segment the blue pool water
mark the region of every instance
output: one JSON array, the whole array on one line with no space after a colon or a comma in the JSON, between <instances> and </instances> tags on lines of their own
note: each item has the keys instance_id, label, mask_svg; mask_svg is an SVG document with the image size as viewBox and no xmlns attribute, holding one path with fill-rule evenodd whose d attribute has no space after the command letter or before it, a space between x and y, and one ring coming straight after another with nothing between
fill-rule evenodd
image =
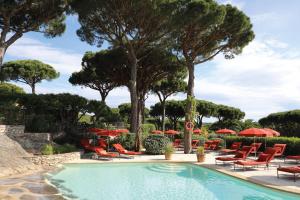
<instances>
[{"instance_id":1,"label":"blue pool water","mask_svg":"<svg viewBox=\"0 0 300 200\"><path fill-rule=\"evenodd\" d=\"M295 200L299 200L300 196L273 190L253 184L222 174L218 172L190 164L149 163L128 163L126 164L67 164L64 169L54 174L49 177L50 182L57 186L63 194L71 199L92 200Z\"/></svg>"}]
</instances>

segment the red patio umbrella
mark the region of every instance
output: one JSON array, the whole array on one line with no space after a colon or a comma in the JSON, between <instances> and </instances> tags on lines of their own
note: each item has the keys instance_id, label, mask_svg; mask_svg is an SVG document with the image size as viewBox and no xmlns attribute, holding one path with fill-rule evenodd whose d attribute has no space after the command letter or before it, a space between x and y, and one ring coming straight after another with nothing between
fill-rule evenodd
<instances>
[{"instance_id":1,"label":"red patio umbrella","mask_svg":"<svg viewBox=\"0 0 300 200\"><path fill-rule=\"evenodd\" d=\"M242 131L238 134L239 136L254 137L273 137L273 134L270 132L263 129L255 128L248 128L250 129L246 129Z\"/></svg>"},{"instance_id":2,"label":"red patio umbrella","mask_svg":"<svg viewBox=\"0 0 300 200\"><path fill-rule=\"evenodd\" d=\"M273 134L273 136L280 136L280 133L279 132L269 128L265 128L263 129Z\"/></svg>"},{"instance_id":3,"label":"red patio umbrella","mask_svg":"<svg viewBox=\"0 0 300 200\"><path fill-rule=\"evenodd\" d=\"M115 131L113 132L120 133L129 133L129 130L127 129L117 129L112 131Z\"/></svg>"},{"instance_id":4,"label":"red patio umbrella","mask_svg":"<svg viewBox=\"0 0 300 200\"><path fill-rule=\"evenodd\" d=\"M174 135L180 133L178 131L174 130L168 130L164 132L165 134Z\"/></svg>"},{"instance_id":5,"label":"red patio umbrella","mask_svg":"<svg viewBox=\"0 0 300 200\"><path fill-rule=\"evenodd\" d=\"M193 132L195 134L201 134L201 129L194 129Z\"/></svg>"},{"instance_id":6,"label":"red patio umbrella","mask_svg":"<svg viewBox=\"0 0 300 200\"><path fill-rule=\"evenodd\" d=\"M150 133L157 134L162 134L164 132L160 130L154 130Z\"/></svg>"},{"instance_id":7,"label":"red patio umbrella","mask_svg":"<svg viewBox=\"0 0 300 200\"><path fill-rule=\"evenodd\" d=\"M272 133L267 131L263 129L257 128L248 128L250 129L246 129L242 131L237 135L241 136L250 137L254 137L254 144L255 142L255 137L273 137L273 134ZM265 140L265 148L266 146L266 138ZM256 157L256 152L255 155Z\"/></svg>"},{"instance_id":8,"label":"red patio umbrella","mask_svg":"<svg viewBox=\"0 0 300 200\"><path fill-rule=\"evenodd\" d=\"M215 132L218 134L236 134L236 132L230 129L225 129L227 128L223 129L220 129Z\"/></svg>"}]
</instances>

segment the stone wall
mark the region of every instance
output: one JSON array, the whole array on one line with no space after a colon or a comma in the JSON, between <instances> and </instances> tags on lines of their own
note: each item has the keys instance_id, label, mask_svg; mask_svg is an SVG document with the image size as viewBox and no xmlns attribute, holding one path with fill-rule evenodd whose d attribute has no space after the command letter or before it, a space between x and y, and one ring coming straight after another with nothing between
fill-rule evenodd
<instances>
[{"instance_id":1,"label":"stone wall","mask_svg":"<svg viewBox=\"0 0 300 200\"><path fill-rule=\"evenodd\" d=\"M47 155L39 155L31 157L27 157L25 158L37 165L41 165L44 167L50 167L55 166L58 164L59 164L75 160L79 160L81 155L80 152L74 152L70 153L61 154Z\"/></svg>"},{"instance_id":2,"label":"stone wall","mask_svg":"<svg viewBox=\"0 0 300 200\"><path fill-rule=\"evenodd\" d=\"M24 126L1 125L0 125L0 135L2 134L6 134L7 136L13 140L17 141L25 150L31 153L39 153L43 145L47 144L51 142L51 135L48 133L25 133L24 130Z\"/></svg>"}]
</instances>

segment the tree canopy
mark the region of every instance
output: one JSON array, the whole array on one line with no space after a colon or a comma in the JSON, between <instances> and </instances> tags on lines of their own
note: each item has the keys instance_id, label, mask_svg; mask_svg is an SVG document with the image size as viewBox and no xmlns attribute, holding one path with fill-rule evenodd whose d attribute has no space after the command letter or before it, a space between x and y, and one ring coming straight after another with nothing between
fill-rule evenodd
<instances>
[{"instance_id":1,"label":"tree canopy","mask_svg":"<svg viewBox=\"0 0 300 200\"><path fill-rule=\"evenodd\" d=\"M273 113L259 120L259 124L264 127L270 128L278 131L284 136L292 136L299 137L300 135L300 110L291 110L289 111L283 112Z\"/></svg>"},{"instance_id":2,"label":"tree canopy","mask_svg":"<svg viewBox=\"0 0 300 200\"><path fill-rule=\"evenodd\" d=\"M25 93L23 89L23 88L20 87L16 85L9 83L0 83L0 94L23 94Z\"/></svg>"},{"instance_id":3,"label":"tree canopy","mask_svg":"<svg viewBox=\"0 0 300 200\"><path fill-rule=\"evenodd\" d=\"M39 32L43 33L47 37L54 37L62 34L65 30L65 22L64 24L65 17L64 13L67 9L68 1L64 0L49 0L45 1L35 0L2 0L0 4L0 68L1 68L4 56L7 48L20 38L26 33L31 31L35 32Z\"/></svg>"},{"instance_id":4,"label":"tree canopy","mask_svg":"<svg viewBox=\"0 0 300 200\"><path fill-rule=\"evenodd\" d=\"M217 109L217 105L211 102L203 100L197 100L197 104L196 109L197 112L196 121L198 128L200 128L201 130L202 125L202 121L204 117L210 118L211 117L215 116L216 114Z\"/></svg>"},{"instance_id":5,"label":"tree canopy","mask_svg":"<svg viewBox=\"0 0 300 200\"><path fill-rule=\"evenodd\" d=\"M139 111L138 92L137 88L138 68L141 57L139 57L139 53L151 47L156 47L163 44L163 42L169 32L167 23L169 23L168 18L170 14L166 8L164 0L88 0L87 1L75 0L72 4L73 10L78 14L81 27L77 32L77 33L81 40L100 46L106 41L113 46L125 49L127 54L130 67L130 84L129 86L131 102L131 131L137 133L137 149L139 148L140 144L139 124L140 120L138 116Z\"/></svg>"},{"instance_id":6,"label":"tree canopy","mask_svg":"<svg viewBox=\"0 0 300 200\"><path fill-rule=\"evenodd\" d=\"M45 80L49 81L51 80L59 77L59 73L55 71L55 69L51 66L40 61L36 60L19 60L17 61L11 61L3 64L3 67L1 71L1 77L5 80L12 80L24 83L30 86L32 90L32 93L35 94L35 88L36 84L42 82L40 81Z\"/></svg>"},{"instance_id":7,"label":"tree canopy","mask_svg":"<svg viewBox=\"0 0 300 200\"><path fill-rule=\"evenodd\" d=\"M113 73L117 71L124 60L122 60L122 57L117 57L120 50L103 50L96 53L90 52L86 52L82 59L82 70L78 72L74 72L69 79L69 82L74 85L82 85L89 88L99 91L101 97L101 101L105 102L105 100L111 90L121 85L117 78L123 79L117 75L121 75L121 73Z\"/></svg>"},{"instance_id":8,"label":"tree canopy","mask_svg":"<svg viewBox=\"0 0 300 200\"><path fill-rule=\"evenodd\" d=\"M232 58L237 54L241 53L242 49L254 38L254 34L252 30L252 25L249 18L243 12L228 4L226 5L219 5L216 1L212 0L201 1L197 0L182 0L173 2L174 7L173 22L175 29L173 37L175 37L175 42L174 49L181 60L183 60L189 71L189 76L187 94L186 117L185 122L193 121L194 115L194 72L195 65L206 62L212 59L221 52L225 55L225 58ZM184 153L191 153L191 131L185 130L185 145Z\"/></svg>"},{"instance_id":9,"label":"tree canopy","mask_svg":"<svg viewBox=\"0 0 300 200\"><path fill-rule=\"evenodd\" d=\"M216 110L214 113L215 114L214 117L216 117L220 120L218 121L231 120L235 120L233 119L239 120L243 119L245 117L245 113L239 109L237 108L232 107L223 105L217 105Z\"/></svg>"}]
</instances>

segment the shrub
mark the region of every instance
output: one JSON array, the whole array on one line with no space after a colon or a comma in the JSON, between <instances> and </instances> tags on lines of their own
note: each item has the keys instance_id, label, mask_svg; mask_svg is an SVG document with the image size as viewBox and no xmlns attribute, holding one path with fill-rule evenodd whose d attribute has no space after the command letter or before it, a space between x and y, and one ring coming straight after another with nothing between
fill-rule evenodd
<instances>
[{"instance_id":1,"label":"shrub","mask_svg":"<svg viewBox=\"0 0 300 200\"><path fill-rule=\"evenodd\" d=\"M54 154L54 149L52 145L51 144L47 144L43 146L41 150L42 155L50 155Z\"/></svg>"},{"instance_id":2,"label":"shrub","mask_svg":"<svg viewBox=\"0 0 300 200\"><path fill-rule=\"evenodd\" d=\"M265 147L265 141L267 147L271 147L276 143L288 144L287 145L284 155L299 155L300 143L300 138L294 137L279 137L263 138L259 137L261 138L255 138L255 142L259 142L263 143L263 144L260 149L260 151L264 151ZM229 146L234 142L242 142L242 145L249 145L254 142L254 138L250 137L242 137L232 136L229 136L225 137L226 141L226 145Z\"/></svg>"},{"instance_id":3,"label":"shrub","mask_svg":"<svg viewBox=\"0 0 300 200\"><path fill-rule=\"evenodd\" d=\"M135 134L133 133L129 133L129 134L118 136L120 137L117 137L110 141L110 145L111 147L113 143L114 144L118 143L122 145L125 149L130 150L134 150L135 148Z\"/></svg>"},{"instance_id":4,"label":"shrub","mask_svg":"<svg viewBox=\"0 0 300 200\"><path fill-rule=\"evenodd\" d=\"M73 152L77 150L77 148L73 145L69 144L65 144L63 145L55 146L54 148L54 152L55 154L66 153Z\"/></svg>"},{"instance_id":5,"label":"shrub","mask_svg":"<svg viewBox=\"0 0 300 200\"><path fill-rule=\"evenodd\" d=\"M144 145L147 154L158 155L164 154L164 149L169 142L170 142L169 138L166 137L162 135L150 135L145 139L144 144Z\"/></svg>"},{"instance_id":6,"label":"shrub","mask_svg":"<svg viewBox=\"0 0 300 200\"><path fill-rule=\"evenodd\" d=\"M142 129L142 141L149 136L150 133L154 130L156 130L156 128L154 124L153 124L147 123L149 124L143 124L141 125Z\"/></svg>"},{"instance_id":7,"label":"shrub","mask_svg":"<svg viewBox=\"0 0 300 200\"><path fill-rule=\"evenodd\" d=\"M205 150L203 146L199 146L196 151L196 154L203 155L205 154Z\"/></svg>"},{"instance_id":8,"label":"shrub","mask_svg":"<svg viewBox=\"0 0 300 200\"><path fill-rule=\"evenodd\" d=\"M165 147L164 150L165 154L173 154L175 152L175 148L174 148L172 143L168 143Z\"/></svg>"}]
</instances>

